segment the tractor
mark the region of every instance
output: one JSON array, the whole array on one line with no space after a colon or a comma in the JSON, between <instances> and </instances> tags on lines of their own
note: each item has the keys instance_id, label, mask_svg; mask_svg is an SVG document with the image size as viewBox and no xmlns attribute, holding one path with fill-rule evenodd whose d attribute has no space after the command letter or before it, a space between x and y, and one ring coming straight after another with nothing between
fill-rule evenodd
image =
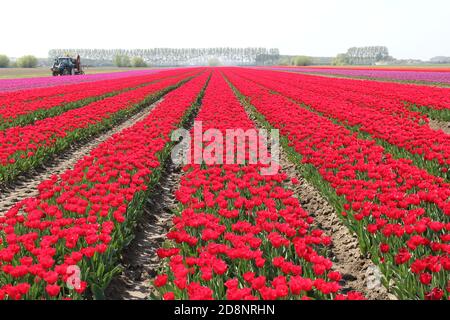
<instances>
[{"instance_id":1,"label":"tractor","mask_svg":"<svg viewBox=\"0 0 450 320\"><path fill-rule=\"evenodd\" d=\"M54 63L51 69L53 76L57 76L59 75L63 76L70 75L83 75L84 71L82 70L80 56L78 55L76 59L74 59L70 57L59 57L54 60Z\"/></svg>"}]
</instances>

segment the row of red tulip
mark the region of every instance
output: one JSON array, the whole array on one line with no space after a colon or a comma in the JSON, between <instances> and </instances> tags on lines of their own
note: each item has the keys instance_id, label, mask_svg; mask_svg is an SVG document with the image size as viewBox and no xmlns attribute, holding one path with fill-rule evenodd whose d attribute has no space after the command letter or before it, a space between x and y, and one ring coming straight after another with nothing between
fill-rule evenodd
<instances>
[{"instance_id":1,"label":"row of red tulip","mask_svg":"<svg viewBox=\"0 0 450 320\"><path fill-rule=\"evenodd\" d=\"M332 92L341 92L349 95L353 92L367 96L367 102L371 102L371 99L389 101L396 103L400 105L404 102L437 110L450 110L450 101L449 88L444 88L428 86L422 86L406 84L373 81L324 77L318 76L295 73L291 73L271 71L263 71L272 76L281 77L276 73L285 75L291 84L297 81L302 83L307 82L311 85L315 84L321 87L325 86ZM251 72L258 72L253 70Z\"/></svg>"},{"instance_id":2,"label":"row of red tulip","mask_svg":"<svg viewBox=\"0 0 450 320\"><path fill-rule=\"evenodd\" d=\"M394 283L391 287L400 298L419 298L434 299L449 298L450 244L450 185L420 169L412 165L410 160L401 159L396 160L381 147L376 145L374 141L358 139L354 133L324 117L300 107L287 98L269 91L239 77L233 76L231 72L225 71L238 91L249 100L254 112L267 125L277 127L285 138L284 145L290 156L303 168L302 173L320 190L325 194L338 211L351 229L357 234L364 252L370 252L373 260L380 266L386 277L386 285Z\"/></svg>"},{"instance_id":3,"label":"row of red tulip","mask_svg":"<svg viewBox=\"0 0 450 320\"><path fill-rule=\"evenodd\" d=\"M0 132L0 181L9 181L21 173L40 164L51 155L56 154L66 149L72 144L112 126L119 120L134 112L143 106L153 102L160 98L163 94L172 89L194 73L190 73L168 78L142 87L138 89L125 92L112 97L97 101L80 108L68 111L58 116L37 121L33 124L22 127L13 127Z\"/></svg>"},{"instance_id":4,"label":"row of red tulip","mask_svg":"<svg viewBox=\"0 0 450 320\"><path fill-rule=\"evenodd\" d=\"M261 175L262 164L217 164L205 165L209 159L202 164L189 164L184 167L179 189L176 193L179 209L173 220L174 226L167 236L172 242L172 246L159 249L157 253L161 259L167 259L166 268L154 281L164 299L187 299L196 300L221 299L244 300L269 299L364 299L360 293L351 292L346 295L340 294L340 273L332 270L333 264L323 253L331 241L321 230L311 227L313 220L301 206L299 201L286 185L289 177L281 171L273 175ZM219 72L215 70L202 102L202 107L195 121L202 121L203 133L210 129L220 130L223 134L229 129L255 129L254 125ZM247 146L246 156L247 161L251 147Z\"/></svg>"},{"instance_id":5,"label":"row of red tulip","mask_svg":"<svg viewBox=\"0 0 450 320\"><path fill-rule=\"evenodd\" d=\"M135 76L112 80L105 80L87 84L86 83L80 84L22 91L10 93L0 94L0 129L29 124L37 120L58 115L68 110L75 109L86 105L94 101L103 99L127 90L135 89L137 87L169 77L178 76L186 72L186 70L172 70L155 74L140 76Z\"/></svg>"},{"instance_id":6,"label":"row of red tulip","mask_svg":"<svg viewBox=\"0 0 450 320\"><path fill-rule=\"evenodd\" d=\"M38 88L24 89L11 92L3 92L0 96L0 108L7 107L19 104L32 102L38 100L42 100L58 96L72 93L76 93L91 89L93 87L103 87L107 85L113 87L124 80L127 81L134 81L140 79L147 79L148 76L152 75L156 76L157 74L150 72L148 74L144 73L137 75L130 75L126 77L107 79L107 78L97 81L86 83L63 84L57 86ZM158 72L159 77L175 75L179 72L176 70L172 70L162 71Z\"/></svg>"},{"instance_id":7,"label":"row of red tulip","mask_svg":"<svg viewBox=\"0 0 450 320\"><path fill-rule=\"evenodd\" d=\"M147 197L146 191L157 183L161 172L161 163L168 156L170 144L170 134L187 116L207 79L208 74L204 73L167 95L164 100L158 104L148 117L133 126L114 135L77 163L74 168L41 183L39 187L39 196L22 201L9 210L5 217L0 217L0 299L20 299L79 298L91 295L100 298L104 289L117 271L117 257L123 246L130 241L137 221Z\"/></svg>"},{"instance_id":8,"label":"row of red tulip","mask_svg":"<svg viewBox=\"0 0 450 320\"><path fill-rule=\"evenodd\" d=\"M245 78L258 83L269 89L274 90L305 105L314 111L338 121L356 132L363 132L380 141L383 146L388 147L388 144L398 148L397 152L399 157L407 157L412 159L416 165L428 170L432 174L447 178L450 165L450 136L441 131L432 130L428 125L421 125L413 121L408 117L394 115L388 110L393 110L392 104L385 104L381 101L377 101L377 108L367 106L372 102L366 102L367 97L354 92L351 100L347 99L347 93L332 93L327 85L319 90L309 90L309 84L301 82L297 85L285 84L284 81L279 81L277 76L272 75L270 80L254 75L247 75ZM289 75L295 80L297 75ZM287 78L284 74L281 78Z\"/></svg>"},{"instance_id":9,"label":"row of red tulip","mask_svg":"<svg viewBox=\"0 0 450 320\"><path fill-rule=\"evenodd\" d=\"M409 119L417 123L428 123L428 119L427 115L413 110L405 104L403 100L388 91L384 91L384 94L380 94L378 90L368 90L363 81L354 82L349 85L343 85L334 78L327 78L290 73L265 71L243 70L238 74L250 80L257 81L258 84L279 87L286 91L285 94L293 95L302 93L309 97L315 97L315 101L320 102L323 98L337 100L340 102L352 107L356 106L368 109L374 109L374 111L391 116L393 115Z\"/></svg>"}]
</instances>

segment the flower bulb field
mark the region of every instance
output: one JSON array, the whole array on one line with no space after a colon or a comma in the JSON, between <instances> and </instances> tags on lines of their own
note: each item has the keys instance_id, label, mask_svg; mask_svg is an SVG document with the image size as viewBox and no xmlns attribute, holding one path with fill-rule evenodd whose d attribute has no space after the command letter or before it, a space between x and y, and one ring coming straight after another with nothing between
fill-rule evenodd
<instances>
[{"instance_id":1,"label":"flower bulb field","mask_svg":"<svg viewBox=\"0 0 450 320\"><path fill-rule=\"evenodd\" d=\"M401 68L387 67L389 68L378 67L374 68L364 67L295 67L272 67L271 69L286 71L322 74L323 75L337 75L347 77L356 77L379 80L393 80L401 82L412 82L428 84L434 84L450 86L450 69L446 68L409 68L405 67Z\"/></svg>"},{"instance_id":2,"label":"flower bulb field","mask_svg":"<svg viewBox=\"0 0 450 320\"><path fill-rule=\"evenodd\" d=\"M154 70L137 70L124 72L102 73L83 75L79 77L42 77L10 79L0 79L0 92L6 92L38 88L42 88L76 83L93 82L103 80L109 80L128 77L143 74L148 74L160 71L156 69Z\"/></svg>"},{"instance_id":3,"label":"flower bulb field","mask_svg":"<svg viewBox=\"0 0 450 320\"><path fill-rule=\"evenodd\" d=\"M0 300L80 300L103 299L202 300L450 300L450 87L450 70L363 69L271 67L193 67L144 70L83 76L0 80Z\"/></svg>"}]
</instances>

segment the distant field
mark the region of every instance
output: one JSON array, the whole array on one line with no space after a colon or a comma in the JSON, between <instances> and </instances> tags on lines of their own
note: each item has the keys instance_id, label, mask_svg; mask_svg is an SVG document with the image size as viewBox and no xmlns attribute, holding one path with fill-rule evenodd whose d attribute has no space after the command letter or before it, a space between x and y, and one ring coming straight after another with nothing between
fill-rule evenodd
<instances>
[{"instance_id":1,"label":"distant field","mask_svg":"<svg viewBox=\"0 0 450 320\"><path fill-rule=\"evenodd\" d=\"M450 68L450 64L424 64L422 65L390 65L386 66L380 65L376 66L358 65L335 66L331 65L310 66L308 67L315 68L332 68L355 69L400 69L415 70L428 69L432 68L437 70L446 69Z\"/></svg>"},{"instance_id":2,"label":"distant field","mask_svg":"<svg viewBox=\"0 0 450 320\"><path fill-rule=\"evenodd\" d=\"M15 78L23 78L42 77L51 76L50 68L46 68L42 67L43 68L0 68L0 79ZM110 73L113 72L120 72L132 70L141 70L144 68L128 68L106 67L99 67L95 68L84 68L86 74ZM151 67L146 69L152 69Z\"/></svg>"},{"instance_id":3,"label":"distant field","mask_svg":"<svg viewBox=\"0 0 450 320\"><path fill-rule=\"evenodd\" d=\"M360 79L383 81L392 81L396 82L420 84L450 87L450 69L444 65L439 67L412 66L350 66L340 67L332 66L328 67L324 66L317 66L297 67L293 66L265 67L274 70L305 73L325 76L340 77L344 77Z\"/></svg>"}]
</instances>

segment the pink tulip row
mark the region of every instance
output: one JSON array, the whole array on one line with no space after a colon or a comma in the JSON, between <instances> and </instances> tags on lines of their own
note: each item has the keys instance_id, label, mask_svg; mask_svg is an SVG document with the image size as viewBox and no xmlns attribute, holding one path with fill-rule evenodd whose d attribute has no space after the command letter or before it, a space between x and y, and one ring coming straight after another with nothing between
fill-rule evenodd
<instances>
[{"instance_id":1,"label":"pink tulip row","mask_svg":"<svg viewBox=\"0 0 450 320\"><path fill-rule=\"evenodd\" d=\"M155 69L153 70L139 70L122 72L104 73L74 76L46 77L27 78L19 79L0 79L0 93L19 91L32 89L74 84L81 83L94 82L103 80L124 78L134 76L147 75L161 71L161 69Z\"/></svg>"}]
</instances>

